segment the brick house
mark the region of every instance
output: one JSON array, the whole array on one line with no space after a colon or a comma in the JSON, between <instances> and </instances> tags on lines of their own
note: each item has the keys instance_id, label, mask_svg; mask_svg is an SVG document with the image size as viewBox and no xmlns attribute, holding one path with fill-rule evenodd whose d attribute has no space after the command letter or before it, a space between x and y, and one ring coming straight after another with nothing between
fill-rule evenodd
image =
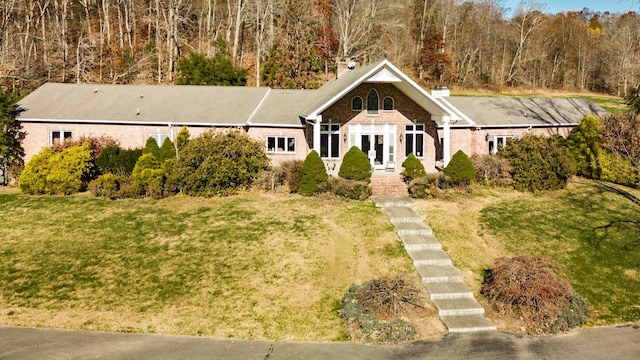
<instances>
[{"instance_id":1,"label":"brick house","mask_svg":"<svg viewBox=\"0 0 640 360\"><path fill-rule=\"evenodd\" d=\"M321 155L329 171L337 172L344 154L353 146L357 146L368 155L376 174L402 171L401 164L410 152L422 161L428 171L434 171L448 162L452 154L460 149L469 155L493 153L511 137L529 133L566 135L585 116L592 113L601 116L607 113L586 99L535 99L484 97L451 97L445 87L428 93L387 60L356 68L353 63L339 65L338 76L317 90L286 90L255 87L71 84L46 83L18 103L24 110L18 118L27 134L23 143L26 162L43 147L75 137L107 135L117 139L123 148L143 147L149 137L155 138L160 144L167 138L174 139L181 127L186 126L193 137L209 129L241 129L251 137L263 143L274 164L293 159L304 159L313 148Z\"/></svg>"}]
</instances>

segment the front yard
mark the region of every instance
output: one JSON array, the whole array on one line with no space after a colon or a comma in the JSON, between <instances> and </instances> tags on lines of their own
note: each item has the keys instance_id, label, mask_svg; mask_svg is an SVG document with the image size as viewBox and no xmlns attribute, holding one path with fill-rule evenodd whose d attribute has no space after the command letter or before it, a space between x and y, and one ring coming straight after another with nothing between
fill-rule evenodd
<instances>
[{"instance_id":1,"label":"front yard","mask_svg":"<svg viewBox=\"0 0 640 360\"><path fill-rule=\"evenodd\" d=\"M0 246L0 324L10 325L134 332L148 332L257 339L328 341L343 338L343 326L337 312L339 301L352 283L362 283L378 276L416 273L385 215L370 203L258 193L249 193L239 196L207 199L178 196L162 200L105 200L86 195L62 197L35 197L0 189L0 216L3 222ZM424 337L442 336L442 325L424 329Z\"/></svg>"}]
</instances>

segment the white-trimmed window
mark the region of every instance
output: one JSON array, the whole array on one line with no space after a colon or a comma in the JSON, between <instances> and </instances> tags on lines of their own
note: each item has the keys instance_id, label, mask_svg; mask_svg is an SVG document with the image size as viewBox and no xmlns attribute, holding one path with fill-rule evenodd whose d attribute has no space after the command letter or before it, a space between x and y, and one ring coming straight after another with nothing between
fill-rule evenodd
<instances>
[{"instance_id":1,"label":"white-trimmed window","mask_svg":"<svg viewBox=\"0 0 640 360\"><path fill-rule=\"evenodd\" d=\"M153 132L149 134L149 137L154 138L156 141L158 146L160 147L162 146L164 142L169 136L167 133L157 132Z\"/></svg>"},{"instance_id":2,"label":"white-trimmed window","mask_svg":"<svg viewBox=\"0 0 640 360\"><path fill-rule=\"evenodd\" d=\"M320 127L320 154L321 158L337 159L340 155L340 124L322 124Z\"/></svg>"},{"instance_id":3,"label":"white-trimmed window","mask_svg":"<svg viewBox=\"0 0 640 360\"><path fill-rule=\"evenodd\" d=\"M276 153L296 153L296 141L295 137L277 136L267 136L267 152Z\"/></svg>"},{"instance_id":4,"label":"white-trimmed window","mask_svg":"<svg viewBox=\"0 0 640 360\"><path fill-rule=\"evenodd\" d=\"M508 140L509 139L515 137L512 135L488 135L487 138L489 154L493 154L494 155L498 152L500 148L504 147Z\"/></svg>"},{"instance_id":5,"label":"white-trimmed window","mask_svg":"<svg viewBox=\"0 0 640 360\"><path fill-rule=\"evenodd\" d=\"M394 110L394 99L391 97L388 96L383 99L383 110L388 111L390 111Z\"/></svg>"},{"instance_id":6,"label":"white-trimmed window","mask_svg":"<svg viewBox=\"0 0 640 360\"><path fill-rule=\"evenodd\" d=\"M361 97L357 96L355 96L354 98L353 96L351 103L351 107L352 111L359 111L363 110L363 101Z\"/></svg>"},{"instance_id":7,"label":"white-trimmed window","mask_svg":"<svg viewBox=\"0 0 640 360\"><path fill-rule=\"evenodd\" d=\"M368 94L367 97L367 114L372 115L377 115L379 111L379 97L378 93L375 89L371 89Z\"/></svg>"},{"instance_id":8,"label":"white-trimmed window","mask_svg":"<svg viewBox=\"0 0 640 360\"><path fill-rule=\"evenodd\" d=\"M406 125L405 130L405 157L412 153L418 158L424 157L424 136L425 124L412 124L410 125Z\"/></svg>"},{"instance_id":9,"label":"white-trimmed window","mask_svg":"<svg viewBox=\"0 0 640 360\"><path fill-rule=\"evenodd\" d=\"M55 131L51 131L50 141L51 145L57 145L62 144L66 141L72 139L72 132L70 131L58 130L53 130Z\"/></svg>"}]
</instances>

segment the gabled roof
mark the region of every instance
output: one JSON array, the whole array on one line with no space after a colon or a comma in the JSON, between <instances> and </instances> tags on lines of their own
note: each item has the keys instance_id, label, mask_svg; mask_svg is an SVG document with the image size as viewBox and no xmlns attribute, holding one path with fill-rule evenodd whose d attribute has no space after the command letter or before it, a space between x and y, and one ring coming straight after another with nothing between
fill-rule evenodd
<instances>
[{"instance_id":1,"label":"gabled roof","mask_svg":"<svg viewBox=\"0 0 640 360\"><path fill-rule=\"evenodd\" d=\"M337 78L327 83L319 89L315 91L317 95L316 100L305 109L301 115L308 119L315 119L325 110L336 102L341 99L351 91L363 83L371 82L376 83L391 83L417 104L430 113L435 119L445 116L456 118L458 117L441 104L427 92L387 60L383 60L346 72Z\"/></svg>"},{"instance_id":2,"label":"gabled roof","mask_svg":"<svg viewBox=\"0 0 640 360\"><path fill-rule=\"evenodd\" d=\"M247 122L248 125L261 125L268 126L276 124L280 126L291 127L299 127L303 125L299 116L305 107L314 100L317 95L317 90L295 90L271 89L268 94L255 110L251 117Z\"/></svg>"},{"instance_id":3,"label":"gabled roof","mask_svg":"<svg viewBox=\"0 0 640 360\"><path fill-rule=\"evenodd\" d=\"M154 124L163 123L205 125L243 126L268 93L270 88L260 87L182 86L148 85L103 85L47 83L36 90L20 101L19 105L26 110L20 114L19 119L23 121L41 121L82 122Z\"/></svg>"},{"instance_id":4,"label":"gabled roof","mask_svg":"<svg viewBox=\"0 0 640 360\"><path fill-rule=\"evenodd\" d=\"M464 122L451 126L505 127L554 126L577 126L585 116L592 114L601 117L610 114L587 99L573 98L526 98L504 97L448 97L443 99L459 109L472 124Z\"/></svg>"}]
</instances>

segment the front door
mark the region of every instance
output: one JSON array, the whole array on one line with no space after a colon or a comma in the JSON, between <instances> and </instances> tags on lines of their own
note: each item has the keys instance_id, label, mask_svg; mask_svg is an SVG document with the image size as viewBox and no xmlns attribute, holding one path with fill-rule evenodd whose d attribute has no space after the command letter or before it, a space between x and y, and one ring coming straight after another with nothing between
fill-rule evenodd
<instances>
[{"instance_id":1,"label":"front door","mask_svg":"<svg viewBox=\"0 0 640 360\"><path fill-rule=\"evenodd\" d=\"M361 137L361 150L366 154L370 161L372 167L378 169L384 169L385 166L384 161L385 137L383 134L362 134Z\"/></svg>"}]
</instances>

